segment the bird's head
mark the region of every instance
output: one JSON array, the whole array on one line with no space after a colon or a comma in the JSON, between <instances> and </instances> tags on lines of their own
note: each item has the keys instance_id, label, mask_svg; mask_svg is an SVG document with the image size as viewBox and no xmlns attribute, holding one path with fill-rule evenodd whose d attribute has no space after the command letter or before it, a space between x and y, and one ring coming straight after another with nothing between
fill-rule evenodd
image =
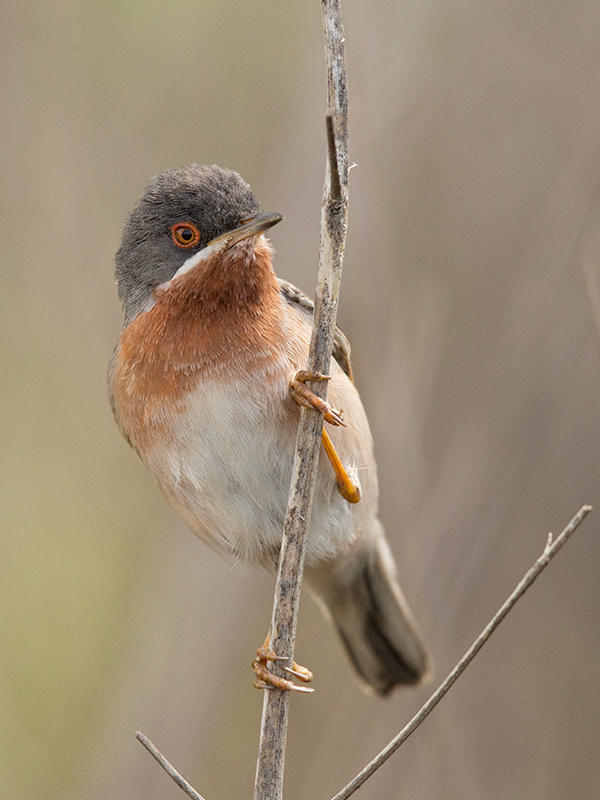
<instances>
[{"instance_id":1,"label":"bird's head","mask_svg":"<svg viewBox=\"0 0 600 800\"><path fill-rule=\"evenodd\" d=\"M126 222L120 247L116 255L116 272L119 294L128 323L150 304L157 288L168 284L175 277L187 272L211 256L227 252L243 241L258 235L281 220L281 215L260 213L260 207L250 187L237 172L217 166L193 164L181 169L167 171L152 179Z\"/></svg>"}]
</instances>

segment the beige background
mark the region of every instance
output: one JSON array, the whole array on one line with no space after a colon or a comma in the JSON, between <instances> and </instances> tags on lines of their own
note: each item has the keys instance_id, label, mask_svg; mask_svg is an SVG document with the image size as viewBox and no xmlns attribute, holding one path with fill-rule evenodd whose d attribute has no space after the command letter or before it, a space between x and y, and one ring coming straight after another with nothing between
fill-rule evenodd
<instances>
[{"instance_id":1,"label":"beige background","mask_svg":"<svg viewBox=\"0 0 600 800\"><path fill-rule=\"evenodd\" d=\"M437 679L446 673L542 548L548 530L558 531L584 501L598 509L524 600L436 713L360 793L361 798L565 800L596 797L600 786L599 607L599 459L600 338L591 303L600 280L597 187L600 169L600 9L595 2L347 2L345 8L351 111L351 213L340 319L353 344L355 373L372 423L380 468L383 516L407 592L435 659ZM156 741L208 800L251 796L262 697L251 688L249 662L269 620L273 578L257 572L237 576L176 520L114 426L105 396L104 371L121 319L111 271L123 220L148 178L159 171L195 160L233 166L250 181L266 209L282 211L286 220L273 231L279 273L313 292L324 159L324 81L318 2L44 3L35 1L3 10L3 261L0 321L3 347L0 579L0 796L8 798L182 798L132 737L139 728ZM288 800L330 797L411 715L429 692L401 692L385 702L361 694L330 628L307 597L301 615L298 657L316 670L318 695L293 700L286 783Z\"/></svg>"}]
</instances>

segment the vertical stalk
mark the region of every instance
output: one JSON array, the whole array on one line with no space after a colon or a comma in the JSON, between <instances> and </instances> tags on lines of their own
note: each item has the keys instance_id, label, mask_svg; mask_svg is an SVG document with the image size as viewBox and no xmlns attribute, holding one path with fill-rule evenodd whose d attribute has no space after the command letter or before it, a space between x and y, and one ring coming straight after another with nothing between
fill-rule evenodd
<instances>
[{"instance_id":1,"label":"vertical stalk","mask_svg":"<svg viewBox=\"0 0 600 800\"><path fill-rule=\"evenodd\" d=\"M321 233L318 277L313 326L307 370L328 374L333 343L347 225L348 194L347 115L347 98L343 27L339 0L321 0L328 92L328 112L327 127L328 155L321 216ZM271 646L277 654L293 660L304 561L305 541L310 521L321 439L322 416L312 410L301 409L290 491L284 526L283 537L276 583L271 628ZM289 709L289 693L274 689L265 691L263 706L254 800L281 800L283 793L283 780ZM327 389L326 382L316 382L310 387L324 399ZM278 663L273 669L282 669Z\"/></svg>"}]
</instances>

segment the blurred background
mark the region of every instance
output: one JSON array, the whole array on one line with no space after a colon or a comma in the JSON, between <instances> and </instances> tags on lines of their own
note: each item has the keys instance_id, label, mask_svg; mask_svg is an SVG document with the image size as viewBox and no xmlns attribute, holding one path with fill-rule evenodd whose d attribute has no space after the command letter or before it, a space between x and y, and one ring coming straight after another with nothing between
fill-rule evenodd
<instances>
[{"instance_id":1,"label":"blurred background","mask_svg":"<svg viewBox=\"0 0 600 800\"><path fill-rule=\"evenodd\" d=\"M523 798L559 800L596 797L600 780L599 469L600 327L600 6L589 2L384 2L370 7L348 0L344 5L350 96L351 206L339 323L353 342L354 370L371 421L380 470L381 511L407 593L442 679L542 549L549 529L557 533L585 501L598 507L439 707L403 749L360 792L361 798ZM3 14L2 237L5 248L0 320L3 349L0 578L0 796L8 798L178 798L183 796L133 738L141 728L209 800L252 796L262 696L251 687L250 661L270 618L273 578L256 570L238 576L175 518L113 424L106 397L105 367L122 324L112 266L124 219L150 176L195 160L234 167L250 182L263 205L286 216L272 234L279 273L313 294L316 273L319 215L325 158L325 90L319 2L43 3L7 4ZM363 695L330 628L307 595L301 610L298 657L316 671L317 696L293 699L286 774L287 800L330 797L407 721L432 689L399 692L385 701Z\"/></svg>"}]
</instances>

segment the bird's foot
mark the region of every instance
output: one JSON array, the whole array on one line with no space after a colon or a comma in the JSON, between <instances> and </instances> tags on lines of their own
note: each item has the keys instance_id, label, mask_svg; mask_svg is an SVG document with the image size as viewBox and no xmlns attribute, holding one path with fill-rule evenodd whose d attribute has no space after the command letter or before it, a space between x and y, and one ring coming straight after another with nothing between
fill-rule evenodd
<instances>
[{"instance_id":1,"label":"bird's foot","mask_svg":"<svg viewBox=\"0 0 600 800\"><path fill-rule=\"evenodd\" d=\"M299 685L288 679L274 674L268 667L268 662L281 661L288 661L286 657L279 656L270 648L270 631L263 645L257 649L255 658L251 664L256 677L253 685L259 689L278 689L284 691L294 691L306 693L314 692L313 688ZM292 661L292 665L283 667L284 671L305 683L309 683L313 677L312 671Z\"/></svg>"},{"instance_id":2,"label":"bird's foot","mask_svg":"<svg viewBox=\"0 0 600 800\"><path fill-rule=\"evenodd\" d=\"M290 394L297 403L308 408L313 408L322 413L325 420L336 426L345 426L343 419L343 411L336 409L326 401L320 398L306 386L306 381L313 380L323 381L330 380L329 376L304 370L300 370L290 385ZM326 430L322 429L322 440L324 448L336 475L338 490L344 499L353 504L359 502L361 498L360 486L349 476Z\"/></svg>"},{"instance_id":3,"label":"bird's foot","mask_svg":"<svg viewBox=\"0 0 600 800\"><path fill-rule=\"evenodd\" d=\"M326 421L335 426L345 425L343 418L343 411L336 409L326 401L316 395L306 384L307 381L325 381L330 380L330 376L326 376L320 373L301 370L298 371L290 385L290 393L293 400L300 405L308 408L312 408L320 412Z\"/></svg>"}]
</instances>

